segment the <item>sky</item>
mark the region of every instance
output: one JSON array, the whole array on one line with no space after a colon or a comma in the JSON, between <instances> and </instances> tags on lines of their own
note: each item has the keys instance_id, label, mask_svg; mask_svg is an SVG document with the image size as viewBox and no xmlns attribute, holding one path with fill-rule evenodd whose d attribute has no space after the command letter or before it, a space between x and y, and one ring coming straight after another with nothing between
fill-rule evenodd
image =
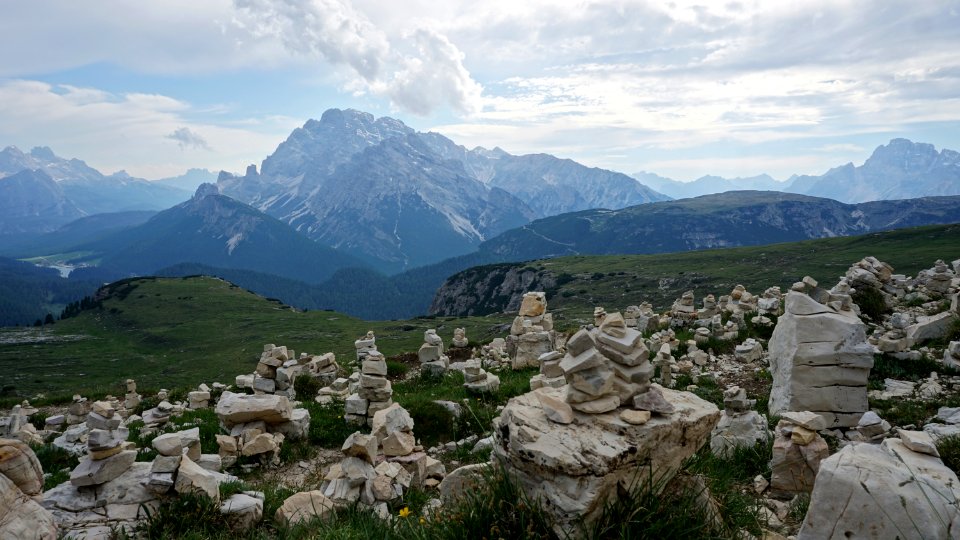
<instances>
[{"instance_id":1,"label":"sky","mask_svg":"<svg viewBox=\"0 0 960 540\"><path fill-rule=\"evenodd\" d=\"M263 160L295 128L329 108L354 108L397 118L419 131L437 131L466 146L500 147L512 153L543 152L626 173L647 171L686 182L707 174L731 177L767 173L782 181L793 174L819 174L846 162L862 163L876 147L898 136L960 151L960 1L783 1L750 2L502 0L429 2L418 0L178 0L144 1L32 0L3 3L0 29L0 146L49 146L59 155L79 158L108 174L119 170L150 179L177 175L192 167L236 171Z\"/></svg>"}]
</instances>

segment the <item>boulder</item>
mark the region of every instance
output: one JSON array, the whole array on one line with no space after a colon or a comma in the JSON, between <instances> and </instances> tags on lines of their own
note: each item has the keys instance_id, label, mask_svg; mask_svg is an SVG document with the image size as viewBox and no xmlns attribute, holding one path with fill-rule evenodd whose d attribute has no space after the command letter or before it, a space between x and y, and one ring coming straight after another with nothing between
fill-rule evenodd
<instances>
[{"instance_id":1,"label":"boulder","mask_svg":"<svg viewBox=\"0 0 960 540\"><path fill-rule=\"evenodd\" d=\"M821 463L807 513L798 535L798 540L862 538L876 540L891 538L909 539L956 538L960 527L960 479L936 457L911 451L899 439L886 439L882 444L856 443L848 445Z\"/></svg>"},{"instance_id":2,"label":"boulder","mask_svg":"<svg viewBox=\"0 0 960 540\"><path fill-rule=\"evenodd\" d=\"M725 411L716 427L712 433L710 442L711 450L714 454L724 457L732 456L736 448L743 447L752 447L760 442L769 440L773 435L768 428L766 418L753 410L738 414L731 414Z\"/></svg>"},{"instance_id":3,"label":"boulder","mask_svg":"<svg viewBox=\"0 0 960 540\"><path fill-rule=\"evenodd\" d=\"M464 494L474 490L480 483L484 481L484 477L490 474L491 466L489 463L479 463L460 467L450 472L440 483L438 487L441 501L445 504L450 504L463 497Z\"/></svg>"},{"instance_id":4,"label":"boulder","mask_svg":"<svg viewBox=\"0 0 960 540\"><path fill-rule=\"evenodd\" d=\"M44 478L42 468L36 456L31 448L20 440L6 439L0 439L0 476L6 476L20 491L29 496L39 495L42 491Z\"/></svg>"},{"instance_id":5,"label":"boulder","mask_svg":"<svg viewBox=\"0 0 960 540\"><path fill-rule=\"evenodd\" d=\"M694 454L707 440L721 413L715 406L690 393L663 389L664 398L676 408L673 414L653 417L644 425L633 425L622 420L618 410L597 414L575 413L571 424L560 424L549 420L537 394L541 393L563 400L562 390L544 388L511 399L494 422L493 458L530 498L540 500L545 510L554 518L556 531L562 535L573 530L579 520L591 521L600 515L605 504L617 496L618 488L629 489L634 483L648 478L669 479L679 468L684 460Z\"/></svg>"},{"instance_id":6,"label":"boulder","mask_svg":"<svg viewBox=\"0 0 960 540\"><path fill-rule=\"evenodd\" d=\"M215 411L220 420L229 427L238 424L260 420L272 425L292 420L292 407L287 397L276 395L256 395L238 394L227 391L223 393L216 406Z\"/></svg>"},{"instance_id":7,"label":"boulder","mask_svg":"<svg viewBox=\"0 0 960 540\"><path fill-rule=\"evenodd\" d=\"M263 507L264 503L262 494L258 497L248 493L238 493L231 496L220 505L220 513L225 515L230 523L236 530L243 531L249 530L259 523L263 516Z\"/></svg>"},{"instance_id":8,"label":"boulder","mask_svg":"<svg viewBox=\"0 0 960 540\"><path fill-rule=\"evenodd\" d=\"M30 496L21 491L15 483L4 474L0 474L0 538L12 540L53 540L59 538L56 523L52 514Z\"/></svg>"},{"instance_id":9,"label":"boulder","mask_svg":"<svg viewBox=\"0 0 960 540\"><path fill-rule=\"evenodd\" d=\"M913 346L927 340L941 338L945 336L958 316L954 313L947 311L931 316L921 316L917 317L917 322L906 328L906 337L908 346Z\"/></svg>"},{"instance_id":10,"label":"boulder","mask_svg":"<svg viewBox=\"0 0 960 540\"><path fill-rule=\"evenodd\" d=\"M98 485L108 482L120 476L135 462L137 452L133 450L126 450L106 458L96 460L89 458L80 461L77 467L71 472L70 481L73 485L80 487Z\"/></svg>"},{"instance_id":11,"label":"boulder","mask_svg":"<svg viewBox=\"0 0 960 540\"><path fill-rule=\"evenodd\" d=\"M220 502L219 486L220 482L218 476L214 472L203 468L188 458L187 456L183 456L178 469L174 488L179 493L199 493L205 495L216 502Z\"/></svg>"},{"instance_id":12,"label":"boulder","mask_svg":"<svg viewBox=\"0 0 960 540\"><path fill-rule=\"evenodd\" d=\"M298 492L287 498L276 512L275 517L277 521L288 526L295 525L301 522L310 521L315 518L326 519L334 513L334 503L319 491Z\"/></svg>"}]
</instances>

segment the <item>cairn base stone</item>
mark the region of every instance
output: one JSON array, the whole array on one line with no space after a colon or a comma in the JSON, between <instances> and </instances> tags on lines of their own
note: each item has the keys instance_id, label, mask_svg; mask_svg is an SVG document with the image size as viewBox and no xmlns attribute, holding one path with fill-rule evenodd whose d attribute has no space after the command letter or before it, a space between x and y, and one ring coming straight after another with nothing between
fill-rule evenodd
<instances>
[{"instance_id":1,"label":"cairn base stone","mask_svg":"<svg viewBox=\"0 0 960 540\"><path fill-rule=\"evenodd\" d=\"M539 499L548 513L554 518L554 529L562 535L574 530L579 519L590 521L598 517L606 503L617 496L618 488L629 489L633 483L649 477L668 479L674 475L684 461L706 443L721 414L716 406L690 393L663 389L664 396L677 410L672 414L654 416L644 425L632 425L621 419L619 410L593 415L574 412L571 424L559 424L550 420L538 396L543 394L558 400L565 400L563 390L543 388L511 399L495 422L493 457L532 499Z\"/></svg>"}]
</instances>

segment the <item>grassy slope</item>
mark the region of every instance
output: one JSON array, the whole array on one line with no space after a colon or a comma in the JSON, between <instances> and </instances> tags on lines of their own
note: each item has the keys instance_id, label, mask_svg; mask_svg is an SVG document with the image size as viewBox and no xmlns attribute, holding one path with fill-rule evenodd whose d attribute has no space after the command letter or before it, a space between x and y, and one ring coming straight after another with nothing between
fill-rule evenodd
<instances>
[{"instance_id":1,"label":"grassy slope","mask_svg":"<svg viewBox=\"0 0 960 540\"><path fill-rule=\"evenodd\" d=\"M778 285L785 289L808 274L828 286L835 284L849 266L864 257L872 255L892 265L897 273L915 275L919 270L931 267L936 259L952 260L960 258L960 224L907 229L867 235L750 247L655 255L611 256L573 256L518 264L546 270L556 275L569 274L574 279L561 285L548 300L551 310L567 319L591 317L593 306L602 305L609 311L622 309L629 305L649 301L664 310L685 290L694 290L698 304L705 294L726 295L739 282L758 295L769 286Z\"/></svg>"},{"instance_id":2,"label":"grassy slope","mask_svg":"<svg viewBox=\"0 0 960 540\"><path fill-rule=\"evenodd\" d=\"M208 278L167 279L143 278L117 288L121 292L103 302L103 310L91 310L42 330L53 337L82 336L80 340L39 343L5 343L22 330L0 330L0 373L4 373L3 386L13 385L20 395L69 393L81 391L102 391L122 394L121 382L131 376L144 388L194 386L202 382L232 382L236 374L252 372L264 343L284 344L299 352L321 353L333 350L341 362L354 358L353 341L371 328L378 334L378 346L387 356L418 349L425 329L435 327L448 342L456 326L465 326L472 341L494 338L494 326L508 321L502 317L463 319L417 319L409 321L367 322L329 311L297 312L218 279Z\"/></svg>"}]
</instances>

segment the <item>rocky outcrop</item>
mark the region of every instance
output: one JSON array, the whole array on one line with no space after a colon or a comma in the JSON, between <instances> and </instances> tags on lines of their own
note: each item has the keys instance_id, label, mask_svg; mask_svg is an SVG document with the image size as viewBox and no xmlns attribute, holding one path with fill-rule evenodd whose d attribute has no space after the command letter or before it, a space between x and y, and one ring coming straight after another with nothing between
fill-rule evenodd
<instances>
[{"instance_id":1,"label":"rocky outcrop","mask_svg":"<svg viewBox=\"0 0 960 540\"><path fill-rule=\"evenodd\" d=\"M591 520L597 517L604 505L618 495L618 488L627 488L651 478L671 478L685 459L694 454L707 440L720 415L716 407L690 393L662 389L663 400L675 410L671 413L654 415L645 423L637 425L625 421L617 410L599 414L587 414L568 410L569 422L561 423L549 417L556 412L550 407L565 405L564 389L543 388L511 399L494 423L494 460L504 467L531 499L538 499L553 518L556 530L569 532L579 519ZM538 397L542 395L548 397L546 406Z\"/></svg>"},{"instance_id":2,"label":"rocky outcrop","mask_svg":"<svg viewBox=\"0 0 960 540\"><path fill-rule=\"evenodd\" d=\"M828 427L855 426L863 413L868 409L866 385L870 369L873 365L873 348L866 340L865 327L853 311L840 309L820 303L804 292L793 290L787 294L785 314L779 318L769 344L770 363L773 380L769 405L770 414L779 415L785 411L810 411L825 417ZM794 286L802 290L803 283Z\"/></svg>"},{"instance_id":3,"label":"rocky outcrop","mask_svg":"<svg viewBox=\"0 0 960 540\"><path fill-rule=\"evenodd\" d=\"M14 540L51 540L58 537L57 527L52 515L37 502L43 486L43 471L33 451L25 444L17 440L0 439L0 538Z\"/></svg>"},{"instance_id":4,"label":"rocky outcrop","mask_svg":"<svg viewBox=\"0 0 960 540\"><path fill-rule=\"evenodd\" d=\"M431 315L450 316L463 316L482 315L501 312L514 312L519 310L523 295L528 291L540 291L554 288L557 283L556 276L551 272L520 264L500 264L474 267L449 277L436 292L429 311Z\"/></svg>"}]
</instances>

